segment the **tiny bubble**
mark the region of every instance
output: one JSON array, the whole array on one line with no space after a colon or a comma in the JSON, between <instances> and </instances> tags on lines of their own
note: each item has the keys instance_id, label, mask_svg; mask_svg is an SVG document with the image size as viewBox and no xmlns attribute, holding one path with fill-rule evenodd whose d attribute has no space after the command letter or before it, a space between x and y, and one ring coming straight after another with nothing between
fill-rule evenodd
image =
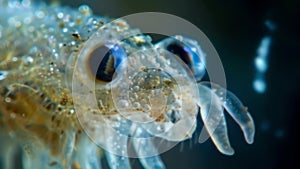
<instances>
[{"instance_id":1,"label":"tiny bubble","mask_svg":"<svg viewBox=\"0 0 300 169\"><path fill-rule=\"evenodd\" d=\"M26 57L26 61L28 64L33 62L33 58L31 56L27 56L29 57Z\"/></svg>"},{"instance_id":2,"label":"tiny bubble","mask_svg":"<svg viewBox=\"0 0 300 169\"><path fill-rule=\"evenodd\" d=\"M89 6L87 5L81 5L79 8L79 12L84 15L90 15L92 11L91 10Z\"/></svg>"},{"instance_id":3,"label":"tiny bubble","mask_svg":"<svg viewBox=\"0 0 300 169\"><path fill-rule=\"evenodd\" d=\"M67 28L63 28L62 30L64 33L68 32L68 29Z\"/></svg>"},{"instance_id":4,"label":"tiny bubble","mask_svg":"<svg viewBox=\"0 0 300 169\"><path fill-rule=\"evenodd\" d=\"M40 19L41 19L45 17L45 13L42 11L38 11L34 14Z\"/></svg>"},{"instance_id":5,"label":"tiny bubble","mask_svg":"<svg viewBox=\"0 0 300 169\"><path fill-rule=\"evenodd\" d=\"M64 14L61 12L60 11L57 15L58 18L61 19L63 18Z\"/></svg>"},{"instance_id":6,"label":"tiny bubble","mask_svg":"<svg viewBox=\"0 0 300 169\"><path fill-rule=\"evenodd\" d=\"M7 75L7 71L0 71L0 81L5 79Z\"/></svg>"},{"instance_id":7,"label":"tiny bubble","mask_svg":"<svg viewBox=\"0 0 300 169\"><path fill-rule=\"evenodd\" d=\"M147 104L144 104L143 107L144 110L149 111L151 110L151 106Z\"/></svg>"},{"instance_id":8,"label":"tiny bubble","mask_svg":"<svg viewBox=\"0 0 300 169\"><path fill-rule=\"evenodd\" d=\"M137 102L135 102L131 105L135 108L139 108L140 106L141 105Z\"/></svg>"},{"instance_id":9,"label":"tiny bubble","mask_svg":"<svg viewBox=\"0 0 300 169\"><path fill-rule=\"evenodd\" d=\"M120 100L118 103L120 107L124 108L125 106L125 108L129 106L129 103L125 100Z\"/></svg>"},{"instance_id":10,"label":"tiny bubble","mask_svg":"<svg viewBox=\"0 0 300 169\"><path fill-rule=\"evenodd\" d=\"M6 97L5 100L5 102L10 103L11 102L11 98L10 97Z\"/></svg>"},{"instance_id":11,"label":"tiny bubble","mask_svg":"<svg viewBox=\"0 0 300 169\"><path fill-rule=\"evenodd\" d=\"M10 116L12 118L16 118L16 114L15 113L11 113Z\"/></svg>"},{"instance_id":12,"label":"tiny bubble","mask_svg":"<svg viewBox=\"0 0 300 169\"><path fill-rule=\"evenodd\" d=\"M140 87L139 89L139 86L135 86L132 88L136 91L139 91Z\"/></svg>"}]
</instances>

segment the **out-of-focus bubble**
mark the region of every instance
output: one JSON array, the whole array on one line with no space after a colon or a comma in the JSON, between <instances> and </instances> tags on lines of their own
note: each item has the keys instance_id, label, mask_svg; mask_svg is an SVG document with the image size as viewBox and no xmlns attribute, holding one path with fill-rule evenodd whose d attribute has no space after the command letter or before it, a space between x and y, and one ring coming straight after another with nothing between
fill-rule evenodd
<instances>
[{"instance_id":1,"label":"out-of-focus bubble","mask_svg":"<svg viewBox=\"0 0 300 169\"><path fill-rule=\"evenodd\" d=\"M272 40L271 36L269 35L267 35L263 37L257 50L257 55L254 60L254 64L256 73L255 78L253 82L253 87L256 92L260 94L265 93L265 92L267 88L267 84L265 78L265 74L267 71L268 67L269 53ZM276 25L271 21L266 19L265 24L271 34L276 28Z\"/></svg>"},{"instance_id":2,"label":"out-of-focus bubble","mask_svg":"<svg viewBox=\"0 0 300 169\"><path fill-rule=\"evenodd\" d=\"M275 129L274 135L277 139L281 139L285 137L285 130L281 128L280 128L276 130Z\"/></svg>"}]
</instances>

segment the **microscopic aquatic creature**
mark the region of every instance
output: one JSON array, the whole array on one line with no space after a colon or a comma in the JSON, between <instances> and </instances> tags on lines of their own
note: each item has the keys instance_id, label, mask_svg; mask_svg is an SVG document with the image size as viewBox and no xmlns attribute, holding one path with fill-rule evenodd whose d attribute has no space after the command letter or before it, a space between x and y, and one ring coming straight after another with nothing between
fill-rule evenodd
<instances>
[{"instance_id":1,"label":"microscopic aquatic creature","mask_svg":"<svg viewBox=\"0 0 300 169\"><path fill-rule=\"evenodd\" d=\"M22 1L0 1L0 138L1 142L0 147L1 168L13 168L15 153L20 147L22 151L22 165L23 169L42 168L92 168L97 169L102 167L99 158L105 156L111 168L130 168L128 157L137 157L144 168L166 168L158 155L161 151L166 151L169 144L164 144L164 140L171 142L179 142L191 138L196 128L196 116L200 113L206 129L219 151L224 154L231 155L235 153L229 142L223 108L227 111L240 126L248 143L252 143L254 136L254 124L252 118L245 107L234 94L215 84L200 81L205 72L205 54L196 41L179 35L167 38L157 43L153 44L150 36L144 34L139 30L131 27L122 19L113 20L108 18L93 15L91 10L87 5L80 6L78 10L74 10L64 7L40 4L34 5L28 0ZM157 143L153 138L162 139Z\"/></svg>"}]
</instances>

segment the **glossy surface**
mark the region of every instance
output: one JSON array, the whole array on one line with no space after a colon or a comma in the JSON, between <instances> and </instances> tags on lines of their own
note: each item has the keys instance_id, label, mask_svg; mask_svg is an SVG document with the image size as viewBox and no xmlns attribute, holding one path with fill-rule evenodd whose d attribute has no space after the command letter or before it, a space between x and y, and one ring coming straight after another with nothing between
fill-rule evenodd
<instances>
[{"instance_id":1,"label":"glossy surface","mask_svg":"<svg viewBox=\"0 0 300 169\"><path fill-rule=\"evenodd\" d=\"M0 73L1 97L2 101L0 105L1 115L0 122L1 136L5 141L1 150L7 154L3 159L3 168L10 168L13 164L13 150L19 146L23 147L23 168L71 168L101 168L98 159L100 154L105 154L110 168L131 168L126 156L131 152L126 152L127 146L121 149L117 147L128 141L119 135L113 135L112 130L106 128L111 126L122 135L136 137L154 136L171 141L183 141L191 137L196 128L196 119L199 106L201 116L208 131L218 149L223 153L229 155L233 154L227 135L227 127L223 113L223 107L229 112L241 127L248 143L253 143L254 127L252 118L236 96L220 87L210 88L194 80L194 74L199 82L204 73L203 67L199 68L199 64L205 63L203 53L191 48L200 48L196 42L181 36L181 48L189 48L184 52L191 58L188 65L183 65L183 56L177 56L167 51L164 44L168 41L163 41L155 48L148 49L143 47L152 46L151 39L145 35L134 36L140 31L132 28L123 20L117 20L109 24L109 19L92 15L92 11L86 6L82 6L77 10L55 6L22 4L14 2L6 6L1 6L1 17L1 37L0 42L1 56ZM88 68L86 62L96 46L106 45L113 43L125 49L128 59L120 65L112 64L118 73L117 79L108 84L95 82L91 76L87 76ZM148 142L142 142L137 139L131 142L144 168L165 168L159 156L148 157L148 153L156 155L156 147ZM96 112L89 102L83 95L72 95L73 87L84 86L90 88L91 84L95 84L95 92L98 107ZM124 105L124 92L130 90L129 96L125 101L130 101L134 104L128 106L120 106L119 101ZM122 58L124 52L116 49L113 53ZM78 83L72 85L72 77L78 77ZM140 120L153 120L146 124L139 124ZM78 113L74 106L78 106L85 113ZM104 152L96 147L96 143L105 148ZM124 41L119 40L128 35L133 35ZM167 108L161 107L163 101L166 101ZM116 156L110 153L122 153L122 156ZM92 137L93 141L88 138L84 131ZM112 97L118 99L116 105ZM81 119L81 126L76 115ZM156 97L147 101L148 97ZM226 92L227 99L223 99ZM150 103L152 110L148 109ZM133 122L127 122L127 118Z\"/></svg>"}]
</instances>

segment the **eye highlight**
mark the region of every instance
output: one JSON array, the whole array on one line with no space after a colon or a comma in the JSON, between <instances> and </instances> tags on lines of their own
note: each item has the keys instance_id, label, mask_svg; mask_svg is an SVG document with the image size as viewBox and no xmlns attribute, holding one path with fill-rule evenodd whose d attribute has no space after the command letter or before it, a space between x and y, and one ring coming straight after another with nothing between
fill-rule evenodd
<instances>
[{"instance_id":1,"label":"eye highlight","mask_svg":"<svg viewBox=\"0 0 300 169\"><path fill-rule=\"evenodd\" d=\"M87 67L89 70L93 78L95 78L97 82L107 83L111 82L117 77L117 73L116 70L118 67L127 56L126 52L125 51L120 45L111 43L106 44L98 47L93 50L90 54L87 60Z\"/></svg>"},{"instance_id":2,"label":"eye highlight","mask_svg":"<svg viewBox=\"0 0 300 169\"><path fill-rule=\"evenodd\" d=\"M166 46L166 49L170 52L180 57L181 60L183 61L190 67L192 66L193 62L192 57L194 57L190 55L192 55L192 51L182 43L177 41L173 41L175 42L172 42Z\"/></svg>"},{"instance_id":3,"label":"eye highlight","mask_svg":"<svg viewBox=\"0 0 300 169\"><path fill-rule=\"evenodd\" d=\"M158 43L156 45L157 48L162 48L176 55L189 67L197 81L201 80L205 73L205 54L200 48L197 42L197 41L187 38L180 36L173 36L175 37L171 37L164 39Z\"/></svg>"}]
</instances>

